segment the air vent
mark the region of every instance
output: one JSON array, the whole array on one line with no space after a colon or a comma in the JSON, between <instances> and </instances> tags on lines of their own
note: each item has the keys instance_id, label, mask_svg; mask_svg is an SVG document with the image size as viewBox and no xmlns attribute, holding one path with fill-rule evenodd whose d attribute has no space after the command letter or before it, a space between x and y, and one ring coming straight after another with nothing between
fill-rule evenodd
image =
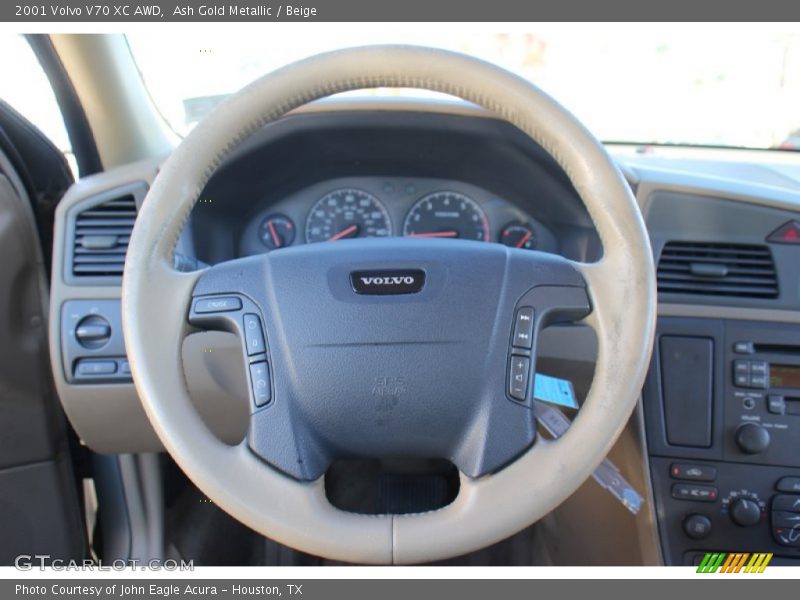
<instances>
[{"instance_id":1,"label":"air vent","mask_svg":"<svg viewBox=\"0 0 800 600\"><path fill-rule=\"evenodd\" d=\"M657 275L659 292L667 293L769 299L778 297L778 281L774 263L769 247L762 245L671 241L664 246L658 265Z\"/></svg>"},{"instance_id":2,"label":"air vent","mask_svg":"<svg viewBox=\"0 0 800 600\"><path fill-rule=\"evenodd\" d=\"M135 197L132 193L107 200L80 212L75 219L74 240L72 263L72 275L79 278L96 277L118 277L122 275L126 252L137 213Z\"/></svg>"}]
</instances>

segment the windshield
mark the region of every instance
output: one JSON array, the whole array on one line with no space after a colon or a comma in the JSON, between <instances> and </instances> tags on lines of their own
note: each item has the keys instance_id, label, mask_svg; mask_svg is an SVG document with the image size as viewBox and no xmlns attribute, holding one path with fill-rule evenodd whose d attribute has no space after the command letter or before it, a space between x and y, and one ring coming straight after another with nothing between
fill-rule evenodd
<instances>
[{"instance_id":1,"label":"windshield","mask_svg":"<svg viewBox=\"0 0 800 600\"><path fill-rule=\"evenodd\" d=\"M488 60L532 81L574 112L600 139L610 142L800 149L800 24L518 24L501 26L497 24L311 24L264 25L226 30L224 25L204 30L150 29L128 35L129 44L151 94L163 115L178 133L184 134L223 98L259 76L288 63L326 50L367 44L404 43L433 46L463 52ZM387 95L426 95L415 90L372 90L364 93Z\"/></svg>"}]
</instances>

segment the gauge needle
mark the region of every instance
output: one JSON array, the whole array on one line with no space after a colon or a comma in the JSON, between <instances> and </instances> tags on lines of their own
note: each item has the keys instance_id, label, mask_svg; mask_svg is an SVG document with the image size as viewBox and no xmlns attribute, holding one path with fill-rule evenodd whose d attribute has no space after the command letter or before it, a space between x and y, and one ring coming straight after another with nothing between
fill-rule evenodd
<instances>
[{"instance_id":1,"label":"gauge needle","mask_svg":"<svg viewBox=\"0 0 800 600\"><path fill-rule=\"evenodd\" d=\"M280 240L273 222L269 220L268 224L268 229L271 237L276 248L279 248L281 245Z\"/></svg>"},{"instance_id":2,"label":"gauge needle","mask_svg":"<svg viewBox=\"0 0 800 600\"><path fill-rule=\"evenodd\" d=\"M436 238L447 238L458 237L458 232L454 230L449 230L447 231L434 232L424 233L411 233L406 237Z\"/></svg>"},{"instance_id":3,"label":"gauge needle","mask_svg":"<svg viewBox=\"0 0 800 600\"><path fill-rule=\"evenodd\" d=\"M531 239L532 235L533 235L532 232L528 231L523 237L516 245L516 248L522 248L527 241Z\"/></svg>"},{"instance_id":4,"label":"gauge needle","mask_svg":"<svg viewBox=\"0 0 800 600\"><path fill-rule=\"evenodd\" d=\"M358 225L354 224L349 226L343 230L329 238L327 241L335 241L346 237L358 231Z\"/></svg>"}]
</instances>

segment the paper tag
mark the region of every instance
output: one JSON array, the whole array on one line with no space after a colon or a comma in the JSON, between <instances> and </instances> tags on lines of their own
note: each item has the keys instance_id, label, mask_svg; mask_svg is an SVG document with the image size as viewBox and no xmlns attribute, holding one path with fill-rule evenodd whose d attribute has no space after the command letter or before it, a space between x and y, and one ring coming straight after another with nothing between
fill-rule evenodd
<instances>
[{"instance_id":1,"label":"paper tag","mask_svg":"<svg viewBox=\"0 0 800 600\"><path fill-rule=\"evenodd\" d=\"M573 386L570 381L536 373L534 379L534 398L541 401L562 406L573 409L579 408L575 395Z\"/></svg>"},{"instance_id":2,"label":"paper tag","mask_svg":"<svg viewBox=\"0 0 800 600\"><path fill-rule=\"evenodd\" d=\"M644 503L644 499L621 474L619 470L609 459L605 459L597 468L593 474L593 478L604 488L620 501L631 513L637 514ZM571 420L559 410L540 401L534 401L534 410L539 423L555 438L561 437L569 428Z\"/></svg>"}]
</instances>

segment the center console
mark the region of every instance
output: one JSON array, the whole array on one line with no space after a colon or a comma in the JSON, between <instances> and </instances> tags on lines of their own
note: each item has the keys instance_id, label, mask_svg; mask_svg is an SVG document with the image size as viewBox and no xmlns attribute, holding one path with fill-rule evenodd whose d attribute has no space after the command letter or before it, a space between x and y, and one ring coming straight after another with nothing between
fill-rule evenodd
<instances>
[{"instance_id":1,"label":"center console","mask_svg":"<svg viewBox=\"0 0 800 600\"><path fill-rule=\"evenodd\" d=\"M731 320L688 318L660 318L650 373L644 389L644 404L650 466L664 560L669 565L696 565L706 552L771 552L781 564L800 564L800 325Z\"/></svg>"}]
</instances>

